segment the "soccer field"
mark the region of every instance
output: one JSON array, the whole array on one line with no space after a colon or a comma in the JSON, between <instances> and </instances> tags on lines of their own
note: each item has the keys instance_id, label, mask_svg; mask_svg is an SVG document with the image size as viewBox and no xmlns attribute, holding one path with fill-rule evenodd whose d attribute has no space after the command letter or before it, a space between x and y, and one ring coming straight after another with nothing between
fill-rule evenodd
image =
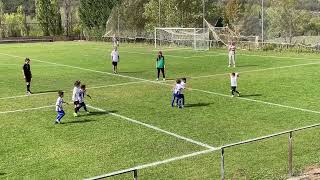
<instances>
[{"instance_id":1,"label":"soccer field","mask_svg":"<svg viewBox=\"0 0 320 180\"><path fill-rule=\"evenodd\" d=\"M221 146L284 131L319 123L320 112L319 79L320 58L318 54L277 53L237 51L237 68L227 68L227 52L222 50L213 50L205 52L197 52L186 49L163 49L166 60L166 69L167 81L156 81L155 61L157 52L153 47L141 44L121 44L119 48L120 59L118 75L112 74L110 54L112 47L110 43L88 42L56 42L54 43L12 44L0 45L0 131L0 179L82 179L133 167L178 158L182 156L215 149ZM226 179L283 179L287 177L288 136L284 135L260 142L230 148L225 151ZM144 169L139 171L139 179L220 179L220 151L214 151ZM294 173L298 174L306 167L320 164L320 131L318 128L294 133L294 148L293 153ZM73 84L76 79L87 85L87 92L93 97L85 99L92 114L80 113L80 117L73 117L73 105L64 105L66 115L62 120L63 124L54 125L56 114L54 109L58 90L65 90L65 101L71 102ZM172 108L170 104L174 79L187 77L186 107L182 109ZM25 85L21 71L25 56L30 58L33 77L31 89L34 94L25 97ZM231 97L229 72L240 72L238 84L242 97ZM113 179L132 179L132 174L124 174Z\"/></svg>"}]
</instances>

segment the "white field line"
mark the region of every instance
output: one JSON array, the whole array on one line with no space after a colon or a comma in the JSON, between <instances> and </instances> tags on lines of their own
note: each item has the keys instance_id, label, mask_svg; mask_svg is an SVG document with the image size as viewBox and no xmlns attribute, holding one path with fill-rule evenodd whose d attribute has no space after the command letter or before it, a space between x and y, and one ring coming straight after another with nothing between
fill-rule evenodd
<instances>
[{"instance_id":1,"label":"white field line","mask_svg":"<svg viewBox=\"0 0 320 180\"><path fill-rule=\"evenodd\" d=\"M123 83L115 84L101 86L89 87L86 89L99 89L109 87L123 86L125 85L136 84L146 82L144 81L136 81L132 82ZM33 94L29 96L27 95L21 95L8 97L4 97L0 98L0 100L11 99L21 98L26 97L38 96L50 94L55 94L58 92L49 92L45 93ZM70 91L72 91L71 89Z\"/></svg>"},{"instance_id":2,"label":"white field line","mask_svg":"<svg viewBox=\"0 0 320 180\"><path fill-rule=\"evenodd\" d=\"M315 62L313 63L308 63L292 65L285 66L275 67L260 69L244 71L240 71L239 73L244 73L257 72L271 70L280 69L284 69L289 68L302 66L315 65L319 65L320 63L320 62L315 63ZM189 77L192 79L198 79L202 78L213 77L218 76L231 74L229 73L222 73L218 74L208 75L203 76Z\"/></svg>"},{"instance_id":3,"label":"white field line","mask_svg":"<svg viewBox=\"0 0 320 180\"><path fill-rule=\"evenodd\" d=\"M116 76L138 80L152 83L157 84L161 84L163 85L172 86L168 84L150 80L139 78L128 76L116 74L100 71L90 69L82 68L74 66L66 65L56 63L52 63L57 65L64 66L72 68L77 69L94 72ZM269 105L281 107L285 108L298 110L306 112L316 113L319 114L320 112L306 109L283 105L269 102L257 100L255 100L247 98L237 98L240 99L255 102L263 104L267 104ZM213 92L209 91L202 90L198 89L192 89L201 92L227 97L232 97L227 95ZM21 58L22 57L8 54L0 53L1 54L13 57L17 57ZM40 61L42 60L33 59L37 61L52 64L50 63L52 62Z\"/></svg>"},{"instance_id":4,"label":"white field line","mask_svg":"<svg viewBox=\"0 0 320 180\"><path fill-rule=\"evenodd\" d=\"M284 108L297 110L300 111L307 112L311 113L320 114L320 111L316 111L302 108L298 108L296 107L290 106L274 103L269 102L265 101L257 100L241 97L237 97L236 99L248 101L254 102L262 104L266 104L267 105L280 107ZM201 92L209 94L213 94L214 95L226 97L232 98L234 98L230 96L232 95L228 95L214 92L210 91L203 90L199 89L189 88L189 90Z\"/></svg>"},{"instance_id":5,"label":"white field line","mask_svg":"<svg viewBox=\"0 0 320 180\"><path fill-rule=\"evenodd\" d=\"M148 164L141 165L134 167L117 171L106 174L93 177L85 179L86 180L91 180L102 179L104 178L113 176L122 174L131 172L135 170L139 170L148 168L153 167L160 165L165 164L176 161L192 157L204 154L207 154L217 150L211 149L207 149L209 150L205 150L196 152L189 154L184 155L175 157L168 159L160 161L153 162Z\"/></svg>"},{"instance_id":6,"label":"white field line","mask_svg":"<svg viewBox=\"0 0 320 180\"><path fill-rule=\"evenodd\" d=\"M21 109L19 110L5 111L0 112L0 114L4 114L13 113L20 112L31 111L35 110L44 109L48 108L55 107L55 105L50 105L48 106L44 106L35 108Z\"/></svg>"},{"instance_id":7,"label":"white field line","mask_svg":"<svg viewBox=\"0 0 320 180\"><path fill-rule=\"evenodd\" d=\"M144 126L151 129L164 133L170 135L179 139L186 140L184 141L190 142L197 145L210 149L217 149L214 147L209 145L192 139L176 134L159 128L149 124L141 122L140 121L129 118L115 113L111 113L111 111L109 114L116 117L127 120L127 121ZM88 107L95 110L102 112L108 112L108 111L98 108L88 105L86 106Z\"/></svg>"}]
</instances>

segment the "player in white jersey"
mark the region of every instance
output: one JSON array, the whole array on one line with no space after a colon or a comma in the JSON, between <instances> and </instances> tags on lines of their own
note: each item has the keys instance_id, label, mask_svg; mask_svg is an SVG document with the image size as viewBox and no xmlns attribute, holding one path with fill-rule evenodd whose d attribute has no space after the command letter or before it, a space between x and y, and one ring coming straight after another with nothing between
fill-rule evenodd
<instances>
[{"instance_id":1,"label":"player in white jersey","mask_svg":"<svg viewBox=\"0 0 320 180\"><path fill-rule=\"evenodd\" d=\"M74 84L74 87L72 96L72 100L74 103L74 114L73 112L74 117L77 117L78 116L77 112L78 114L78 107L80 106L79 101L79 96L81 83L78 79Z\"/></svg>"},{"instance_id":2,"label":"player in white jersey","mask_svg":"<svg viewBox=\"0 0 320 180\"><path fill-rule=\"evenodd\" d=\"M87 94L86 93L86 85L81 85L81 87L79 93L79 105L77 109L77 112L79 112L79 110L83 107L85 111L89 114L90 113L87 109L86 105L84 101L85 96L88 96L91 100L91 96Z\"/></svg>"},{"instance_id":3,"label":"player in white jersey","mask_svg":"<svg viewBox=\"0 0 320 180\"><path fill-rule=\"evenodd\" d=\"M229 56L229 66L227 67L231 67L233 65L234 68L235 66L235 53L236 49L235 42L230 42L228 46Z\"/></svg>"},{"instance_id":4,"label":"player in white jersey","mask_svg":"<svg viewBox=\"0 0 320 180\"><path fill-rule=\"evenodd\" d=\"M63 100L64 93L63 91L59 91L58 94L59 97L57 98L56 105L56 112L58 113L55 123L56 124L60 123L62 118L64 117L65 113L63 109L63 103L67 103Z\"/></svg>"},{"instance_id":5,"label":"player in white jersey","mask_svg":"<svg viewBox=\"0 0 320 180\"><path fill-rule=\"evenodd\" d=\"M183 89L183 86L181 84L181 80L179 79L177 79L176 83L173 89L173 95L171 103L171 106L174 107L174 103L176 99L177 106L180 108L182 108L181 100L181 96L180 95Z\"/></svg>"},{"instance_id":6,"label":"player in white jersey","mask_svg":"<svg viewBox=\"0 0 320 180\"><path fill-rule=\"evenodd\" d=\"M182 89L180 94L180 98L182 107L184 107L185 103L185 97L183 91L185 88L186 90L186 78L181 78L181 83Z\"/></svg>"},{"instance_id":7,"label":"player in white jersey","mask_svg":"<svg viewBox=\"0 0 320 180\"><path fill-rule=\"evenodd\" d=\"M235 91L238 95L239 96L240 96L240 92L237 91L237 82L239 75L238 73L234 73L234 72L230 74L231 88L231 93L233 98L235 94L234 95Z\"/></svg>"},{"instance_id":8,"label":"player in white jersey","mask_svg":"<svg viewBox=\"0 0 320 180\"><path fill-rule=\"evenodd\" d=\"M119 53L116 46L113 51L111 53L111 57L113 68L113 73L116 74L117 74L117 66L120 60L119 55Z\"/></svg>"}]
</instances>

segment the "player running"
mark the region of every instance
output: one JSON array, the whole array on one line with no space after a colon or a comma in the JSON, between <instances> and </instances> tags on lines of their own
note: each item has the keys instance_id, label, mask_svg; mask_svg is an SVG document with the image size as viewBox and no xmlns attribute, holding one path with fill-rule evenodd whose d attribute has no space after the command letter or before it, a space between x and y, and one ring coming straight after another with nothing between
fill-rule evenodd
<instances>
[{"instance_id":1,"label":"player running","mask_svg":"<svg viewBox=\"0 0 320 180\"><path fill-rule=\"evenodd\" d=\"M32 94L30 88L31 84L32 76L31 70L30 63L31 60L28 58L25 59L25 64L23 66L23 71L22 69L23 74L26 84L27 90L26 94L28 95Z\"/></svg>"},{"instance_id":2,"label":"player running","mask_svg":"<svg viewBox=\"0 0 320 180\"><path fill-rule=\"evenodd\" d=\"M239 96L240 96L240 92L237 91L237 80L239 76L239 75L238 73L234 73L234 72L230 74L231 88L231 93L233 98L235 94L234 95L235 91L238 95Z\"/></svg>"},{"instance_id":3,"label":"player running","mask_svg":"<svg viewBox=\"0 0 320 180\"><path fill-rule=\"evenodd\" d=\"M231 67L233 64L233 67L237 66L235 64L235 53L236 49L235 42L231 41L233 42L230 42L228 46L229 56L229 66L227 67Z\"/></svg>"},{"instance_id":4,"label":"player running","mask_svg":"<svg viewBox=\"0 0 320 180\"><path fill-rule=\"evenodd\" d=\"M86 94L86 85L81 85L81 87L79 93L79 106L77 108L77 112L79 112L79 110L83 107L87 114L91 113L87 110L87 109L86 105L84 101L85 96L89 97L91 100L91 96L88 94Z\"/></svg>"},{"instance_id":5,"label":"player running","mask_svg":"<svg viewBox=\"0 0 320 180\"><path fill-rule=\"evenodd\" d=\"M72 100L74 103L74 114L73 112L74 117L77 117L78 116L77 112L78 114L78 107L80 106L79 102L80 90L81 83L78 79L74 84L74 87L72 96Z\"/></svg>"},{"instance_id":6,"label":"player running","mask_svg":"<svg viewBox=\"0 0 320 180\"><path fill-rule=\"evenodd\" d=\"M63 91L59 91L58 94L59 97L57 98L56 105L56 111L58 114L56 118L55 124L59 124L61 123L61 119L65 116L65 113L63 109L63 103L69 104L67 103L63 100L64 94L64 92Z\"/></svg>"}]
</instances>

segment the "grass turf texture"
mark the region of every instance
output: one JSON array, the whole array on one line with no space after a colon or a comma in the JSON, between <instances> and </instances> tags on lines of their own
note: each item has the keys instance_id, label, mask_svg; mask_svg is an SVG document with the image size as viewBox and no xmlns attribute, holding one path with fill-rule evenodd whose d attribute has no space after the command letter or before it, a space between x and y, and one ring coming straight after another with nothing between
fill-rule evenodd
<instances>
[{"instance_id":1,"label":"grass turf texture","mask_svg":"<svg viewBox=\"0 0 320 180\"><path fill-rule=\"evenodd\" d=\"M182 110L170 107L172 81L162 83L144 82L116 86L120 84L141 81L136 79L111 75L112 70L110 59L111 45L103 43L81 42L58 42L53 43L19 44L1 45L0 50L0 106L2 112L53 105L57 97L55 91L61 89L65 91L65 100L70 100L73 82L79 79L88 86L88 93L92 95L92 100L87 99L87 104L134 119L215 147L244 140L317 123L320 115L317 91L317 72L320 65L320 58L313 54L275 54L240 51L237 55L238 68L227 68L227 52L220 50L205 52L195 52L191 50L164 50L168 78L189 77L187 85L195 90L185 90L187 106ZM72 117L72 106L65 105L67 115L63 119L64 124L53 126L56 114L53 107L24 112L0 114L1 123L0 166L0 178L17 179L80 179L149 163L204 150L205 148L177 138L130 122L105 112L101 112L91 109L94 113L76 118ZM226 149L226 178L273 179L285 179L287 171L287 136L282 136L267 141ZM219 152L214 152L139 171L142 179L219 179ZM155 81L155 57L157 53L151 46L143 45L121 44L119 71L121 75ZM303 168L309 165L319 164L319 129L294 133L294 163L295 173L301 172ZM36 95L11 99L6 97L24 95L25 89L21 69L24 57L30 57L33 76L32 90ZM229 97L229 78L227 74L233 71L240 72L239 89L245 99ZM261 103L262 101L314 111L311 112ZM124 175L114 179L127 179L132 175ZM198 78L195 77L213 75L215 76ZM249 101L253 99L260 102Z\"/></svg>"}]
</instances>

